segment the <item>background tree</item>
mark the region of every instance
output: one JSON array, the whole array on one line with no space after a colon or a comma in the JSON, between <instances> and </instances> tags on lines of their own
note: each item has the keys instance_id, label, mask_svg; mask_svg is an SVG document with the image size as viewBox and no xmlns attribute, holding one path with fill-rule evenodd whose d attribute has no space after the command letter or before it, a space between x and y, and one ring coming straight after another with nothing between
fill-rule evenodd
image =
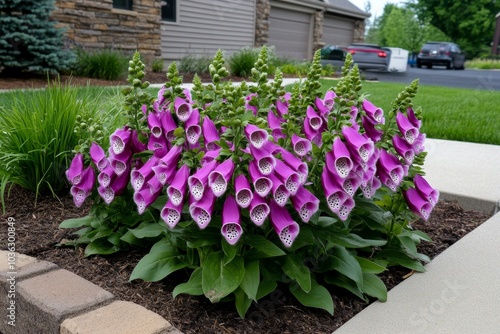
<instances>
[{"instance_id":1,"label":"background tree","mask_svg":"<svg viewBox=\"0 0 500 334\"><path fill-rule=\"evenodd\" d=\"M419 0L411 4L421 19L428 19L431 24L441 30L466 51L469 58L477 56L481 53L481 49L491 43L494 31L495 16L500 10L500 0L464 0L460 1L452 0Z\"/></svg>"},{"instance_id":2,"label":"background tree","mask_svg":"<svg viewBox=\"0 0 500 334\"><path fill-rule=\"evenodd\" d=\"M53 73L62 70L69 69L75 58L71 51L64 48L63 31L55 26L56 21L49 21L49 16L54 7L54 0L1 0L0 5L0 70L5 74L17 73L24 71L39 73L49 72Z\"/></svg>"}]
</instances>

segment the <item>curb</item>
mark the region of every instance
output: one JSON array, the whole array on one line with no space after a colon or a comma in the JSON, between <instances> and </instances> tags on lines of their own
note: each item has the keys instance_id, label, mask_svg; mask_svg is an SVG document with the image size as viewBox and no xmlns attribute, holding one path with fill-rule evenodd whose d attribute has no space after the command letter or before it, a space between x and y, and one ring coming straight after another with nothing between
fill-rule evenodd
<instances>
[{"instance_id":1,"label":"curb","mask_svg":"<svg viewBox=\"0 0 500 334\"><path fill-rule=\"evenodd\" d=\"M0 289L6 297L0 300L0 308L7 311L7 315L0 324L0 333L36 334L40 333L81 334L168 334L183 334L161 316L135 303L118 300L114 295L77 275L50 262L37 260L36 258L17 253L0 250Z\"/></svg>"}]
</instances>

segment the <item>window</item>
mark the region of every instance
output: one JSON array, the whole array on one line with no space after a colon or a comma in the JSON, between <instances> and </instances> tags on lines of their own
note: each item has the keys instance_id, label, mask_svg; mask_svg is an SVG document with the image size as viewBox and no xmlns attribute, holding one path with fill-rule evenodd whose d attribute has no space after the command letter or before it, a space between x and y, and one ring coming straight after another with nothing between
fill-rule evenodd
<instances>
[{"instance_id":1,"label":"window","mask_svg":"<svg viewBox=\"0 0 500 334\"><path fill-rule=\"evenodd\" d=\"M113 8L129 10L132 10L133 4L133 0L113 0Z\"/></svg>"},{"instance_id":2,"label":"window","mask_svg":"<svg viewBox=\"0 0 500 334\"><path fill-rule=\"evenodd\" d=\"M175 0L162 0L161 3L161 16L163 21L177 22L177 1Z\"/></svg>"}]
</instances>

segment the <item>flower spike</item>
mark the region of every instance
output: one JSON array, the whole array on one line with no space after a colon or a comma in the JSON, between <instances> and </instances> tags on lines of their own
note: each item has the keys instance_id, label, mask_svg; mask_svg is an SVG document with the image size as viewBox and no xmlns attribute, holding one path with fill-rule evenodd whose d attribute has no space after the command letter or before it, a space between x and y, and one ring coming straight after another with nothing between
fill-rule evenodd
<instances>
[{"instance_id":1,"label":"flower spike","mask_svg":"<svg viewBox=\"0 0 500 334\"><path fill-rule=\"evenodd\" d=\"M230 245L234 245L238 241L241 236L243 231L241 227L240 216L239 209L233 195L228 195L223 205L222 214L222 224L221 233Z\"/></svg>"}]
</instances>

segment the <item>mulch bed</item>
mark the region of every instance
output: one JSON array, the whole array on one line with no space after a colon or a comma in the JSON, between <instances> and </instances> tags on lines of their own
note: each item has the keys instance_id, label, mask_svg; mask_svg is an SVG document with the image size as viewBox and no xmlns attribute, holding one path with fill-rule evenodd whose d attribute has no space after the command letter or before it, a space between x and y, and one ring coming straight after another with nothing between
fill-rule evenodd
<instances>
[{"instance_id":1,"label":"mulch bed","mask_svg":"<svg viewBox=\"0 0 500 334\"><path fill-rule=\"evenodd\" d=\"M34 208L34 194L18 187L13 187L6 202L7 211L0 221L0 231L7 231L7 217L14 217L17 236L16 247L18 252L56 263L60 267L73 272L109 291L120 299L137 303L159 314L184 333L330 333L336 329L368 305L346 292L334 290L335 315L331 317L326 311L304 308L290 296L286 287L281 287L274 293L250 307L245 320L240 319L232 303L213 305L202 297L180 295L173 301L171 291L179 282L187 280L187 273L182 271L173 274L161 282L127 281L133 268L145 253L142 249L103 257L95 256L84 258L82 248L59 248L54 246L63 239L72 239L71 230L58 230L58 225L65 219L85 215L89 207L75 208L69 196L62 197L59 201L51 197L41 197ZM440 201L428 222L420 221L414 224L415 228L428 233L434 241L419 246L419 251L433 258L490 217L482 213L465 210L455 202ZM410 271L403 268L393 268L382 276L389 289L401 282ZM7 232L0 234L0 249L5 249Z\"/></svg>"}]
</instances>

